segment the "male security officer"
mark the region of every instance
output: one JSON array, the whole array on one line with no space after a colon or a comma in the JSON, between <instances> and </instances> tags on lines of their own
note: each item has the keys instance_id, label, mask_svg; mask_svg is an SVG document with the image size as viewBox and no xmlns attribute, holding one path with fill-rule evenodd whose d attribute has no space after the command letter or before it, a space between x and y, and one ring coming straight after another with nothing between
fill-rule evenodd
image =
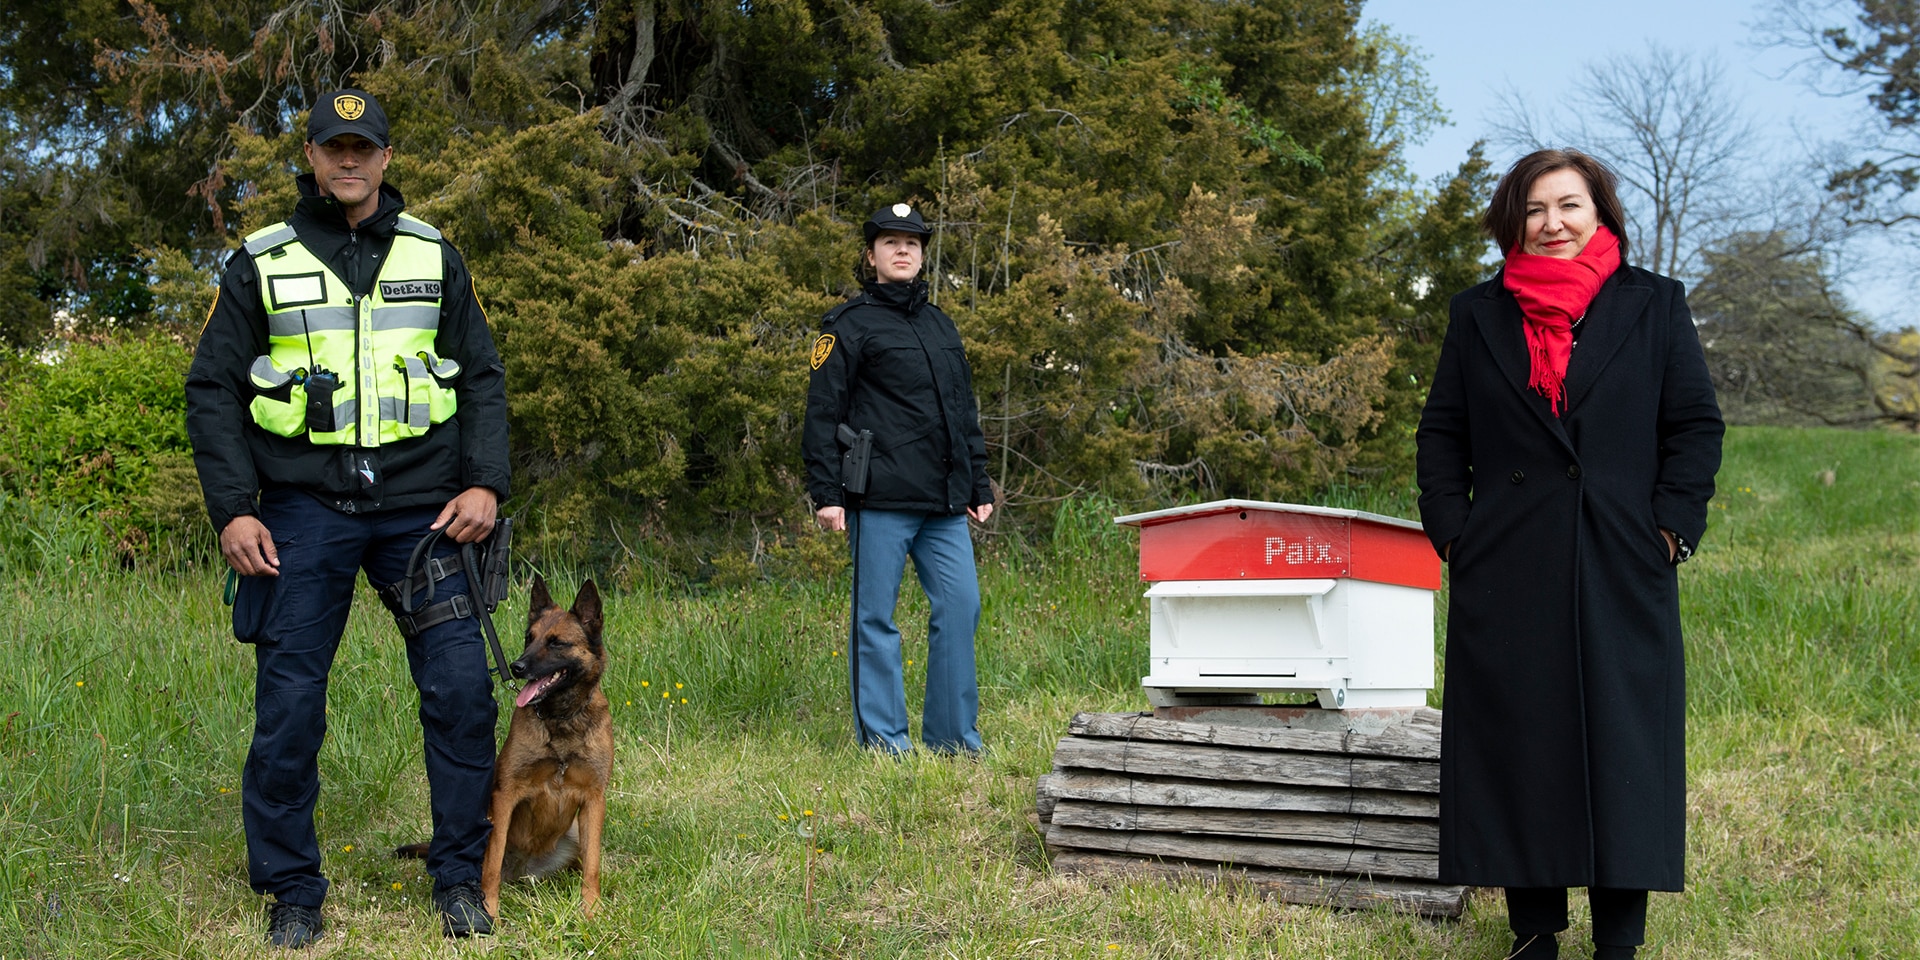
<instances>
[{"instance_id":1,"label":"male security officer","mask_svg":"<svg viewBox=\"0 0 1920 960\"><path fill-rule=\"evenodd\" d=\"M504 371L462 258L435 228L403 212L403 198L382 179L392 155L386 114L371 95L351 88L323 96L310 113L304 152L313 174L299 176L300 199L290 220L253 232L229 262L187 379L188 424L205 501L225 559L242 576L234 614L235 636L256 646L255 733L241 783L250 882L255 892L273 895L266 940L283 947L306 947L324 934L320 908L328 890L313 820L319 785L316 757L326 729L326 680L345 626L360 569L377 590L403 579L412 549L431 530L441 530L440 555L488 537L509 487ZM412 675L419 692L433 828L427 866L447 937L492 933L477 883L490 826L485 811L495 752L495 709L480 628L469 615L402 621ZM459 564L433 565L441 598L468 592Z\"/></svg>"}]
</instances>

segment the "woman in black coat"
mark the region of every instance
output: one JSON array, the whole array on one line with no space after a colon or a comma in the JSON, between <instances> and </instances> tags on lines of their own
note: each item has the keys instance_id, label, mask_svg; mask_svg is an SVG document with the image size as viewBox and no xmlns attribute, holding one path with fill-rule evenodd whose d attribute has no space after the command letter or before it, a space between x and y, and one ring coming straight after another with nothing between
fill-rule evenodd
<instances>
[{"instance_id":1,"label":"woman in black coat","mask_svg":"<svg viewBox=\"0 0 1920 960\"><path fill-rule=\"evenodd\" d=\"M1421 514L1427 532L1452 571L1445 668L1441 809L1441 880L1505 888L1519 958L1555 958L1557 932L1567 928L1566 887L1589 887L1597 960L1631 957L1643 941L1647 890L1681 890L1684 852L1684 666L1676 570L1703 535L1724 428L1681 283L1626 264L1622 212L1610 170L1577 150L1545 150L1520 159L1499 183L1482 225L1507 256L1500 275L1453 298L1448 329L1417 435Z\"/></svg>"},{"instance_id":2,"label":"woman in black coat","mask_svg":"<svg viewBox=\"0 0 1920 960\"><path fill-rule=\"evenodd\" d=\"M911 750L900 633L893 616L908 557L929 599L928 643L921 739L936 752L977 754L981 749L974 643L982 605L967 520L985 524L993 511L994 494L986 470L986 452L964 346L954 322L928 299L928 285L920 276L928 228L918 211L903 203L880 209L864 225L866 265L874 274L861 293L827 314L813 348L803 446L817 521L823 529L847 531L853 563L849 670L857 738L866 747L899 753ZM867 470L858 483L844 474L847 451L870 448Z\"/></svg>"}]
</instances>

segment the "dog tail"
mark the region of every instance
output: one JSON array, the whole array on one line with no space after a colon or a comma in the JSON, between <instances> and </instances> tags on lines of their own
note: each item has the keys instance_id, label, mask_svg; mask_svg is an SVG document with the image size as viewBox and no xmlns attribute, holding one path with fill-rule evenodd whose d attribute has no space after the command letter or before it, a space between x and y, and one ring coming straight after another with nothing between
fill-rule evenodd
<instances>
[{"instance_id":1,"label":"dog tail","mask_svg":"<svg viewBox=\"0 0 1920 960\"><path fill-rule=\"evenodd\" d=\"M422 842L404 845L397 847L394 852L394 856L398 859L416 859L425 860L428 854L429 843Z\"/></svg>"}]
</instances>

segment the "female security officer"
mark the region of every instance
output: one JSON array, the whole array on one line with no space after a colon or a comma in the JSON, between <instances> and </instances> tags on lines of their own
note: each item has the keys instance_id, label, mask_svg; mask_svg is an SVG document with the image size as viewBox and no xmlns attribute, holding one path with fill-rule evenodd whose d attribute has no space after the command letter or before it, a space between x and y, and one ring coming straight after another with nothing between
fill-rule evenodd
<instances>
[{"instance_id":1,"label":"female security officer","mask_svg":"<svg viewBox=\"0 0 1920 960\"><path fill-rule=\"evenodd\" d=\"M822 529L847 531L854 562L850 670L857 738L863 746L902 752L911 749L902 674L901 637L892 617L909 555L931 603L922 738L933 751L975 753L981 749L973 640L980 613L979 589L966 517L985 523L994 508L984 444L963 344L952 319L927 301L927 284L919 278L929 227L912 207L901 202L879 210L864 223L865 263L874 271L863 292L826 314L811 353L812 370L803 438L810 492ZM855 445L870 451L865 478L843 477L843 452Z\"/></svg>"}]
</instances>

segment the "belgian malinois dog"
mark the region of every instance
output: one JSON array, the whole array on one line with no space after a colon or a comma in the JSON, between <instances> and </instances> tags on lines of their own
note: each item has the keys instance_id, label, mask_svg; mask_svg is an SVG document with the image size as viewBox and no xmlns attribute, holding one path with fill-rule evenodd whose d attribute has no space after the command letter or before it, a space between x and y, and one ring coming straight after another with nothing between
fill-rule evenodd
<instances>
[{"instance_id":1,"label":"belgian malinois dog","mask_svg":"<svg viewBox=\"0 0 1920 960\"><path fill-rule=\"evenodd\" d=\"M492 825L481 879L487 912L497 919L502 878L542 877L578 864L582 873L581 897L584 913L593 914L598 904L602 834L614 744L609 702L599 686L606 661L601 600L593 580L583 583L569 611L553 603L543 578L536 576L532 585L524 653L509 666L513 675L527 682L517 695L507 737L497 760L490 806Z\"/></svg>"}]
</instances>

